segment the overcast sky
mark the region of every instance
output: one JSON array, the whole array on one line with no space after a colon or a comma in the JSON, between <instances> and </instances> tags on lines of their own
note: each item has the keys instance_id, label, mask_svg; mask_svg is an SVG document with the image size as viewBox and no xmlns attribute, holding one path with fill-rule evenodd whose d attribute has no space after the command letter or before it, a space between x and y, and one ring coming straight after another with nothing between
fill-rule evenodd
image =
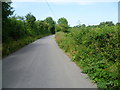
<instances>
[{"instance_id":1,"label":"overcast sky","mask_svg":"<svg viewBox=\"0 0 120 90\"><path fill-rule=\"evenodd\" d=\"M118 21L118 1L120 0L12 0L12 6L13 6L15 10L14 14L22 16L25 16L27 13L31 12L36 18L40 20L44 20L45 18L51 16L56 22L59 18L64 17L68 20L69 24L70 25L72 26L80 24L84 24L88 25L99 24L100 22L107 21L114 21L112 22L117 23Z\"/></svg>"}]
</instances>

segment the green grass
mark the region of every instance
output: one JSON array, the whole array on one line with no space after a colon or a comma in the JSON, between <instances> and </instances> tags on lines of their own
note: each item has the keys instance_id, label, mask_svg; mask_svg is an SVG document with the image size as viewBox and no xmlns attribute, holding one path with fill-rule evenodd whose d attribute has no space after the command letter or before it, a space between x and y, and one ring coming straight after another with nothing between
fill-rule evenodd
<instances>
[{"instance_id":1,"label":"green grass","mask_svg":"<svg viewBox=\"0 0 120 90\"><path fill-rule=\"evenodd\" d=\"M115 26L108 27L110 26L98 27L88 27L74 28L70 28L69 31L70 31L69 33L65 33L61 32L56 33L56 40L60 47L61 48L67 53L69 53L70 56L73 61L84 71L81 72L88 74L91 80L97 83L98 88L104 89L108 89L117 88L119 87L118 79L119 79L118 67L119 63L119 48L118 31L118 27L116 24Z\"/></svg>"}]
</instances>

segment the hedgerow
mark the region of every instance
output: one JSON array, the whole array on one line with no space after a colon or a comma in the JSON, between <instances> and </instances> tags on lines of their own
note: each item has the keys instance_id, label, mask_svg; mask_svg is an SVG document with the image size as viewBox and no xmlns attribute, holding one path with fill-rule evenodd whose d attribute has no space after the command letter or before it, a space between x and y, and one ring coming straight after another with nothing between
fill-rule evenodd
<instances>
[{"instance_id":1,"label":"hedgerow","mask_svg":"<svg viewBox=\"0 0 120 90\"><path fill-rule=\"evenodd\" d=\"M36 20L36 17L30 13L29 13L25 16L15 16L17 15L11 16L13 13L14 11L12 6L11 8L11 2L2 2L2 54L3 58L8 55L12 53L26 45L36 40L42 38L40 37L46 36L52 34L56 33L55 32L55 21L51 18L53 17L48 17L44 20ZM1 42L0 44L1 46Z\"/></svg>"},{"instance_id":2,"label":"hedgerow","mask_svg":"<svg viewBox=\"0 0 120 90\"><path fill-rule=\"evenodd\" d=\"M72 59L72 60L76 62L78 66L80 66L83 71L81 72L88 74L88 75L93 82L97 83L99 89L100 88L119 88L119 81L118 83L119 75L118 69L119 61L119 48L118 29L118 24L110 26L105 25L101 26L99 26L93 27L95 26L81 27L74 27L69 29L70 32L68 33L58 32L56 35L56 40L61 48L67 53L69 53L69 54Z\"/></svg>"}]
</instances>

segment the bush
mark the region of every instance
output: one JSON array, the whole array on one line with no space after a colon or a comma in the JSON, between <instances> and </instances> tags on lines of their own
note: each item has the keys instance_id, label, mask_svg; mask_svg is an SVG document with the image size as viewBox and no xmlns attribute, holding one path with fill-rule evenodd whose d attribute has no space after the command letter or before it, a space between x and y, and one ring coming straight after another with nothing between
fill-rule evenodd
<instances>
[{"instance_id":1,"label":"bush","mask_svg":"<svg viewBox=\"0 0 120 90\"><path fill-rule=\"evenodd\" d=\"M69 31L71 32L67 33L57 33L56 36L56 40L61 48L62 48L71 56L72 60L76 62L83 70L82 72L88 74L89 77L95 82L96 82L99 88L117 88L119 87L118 80L118 69L119 59L118 61L119 56L119 52L118 45L119 47L118 32L118 25L114 25L110 26L105 25L101 27L98 26L94 27L90 26L86 27L78 27L70 28ZM59 40L58 38L59 35Z\"/></svg>"}]
</instances>

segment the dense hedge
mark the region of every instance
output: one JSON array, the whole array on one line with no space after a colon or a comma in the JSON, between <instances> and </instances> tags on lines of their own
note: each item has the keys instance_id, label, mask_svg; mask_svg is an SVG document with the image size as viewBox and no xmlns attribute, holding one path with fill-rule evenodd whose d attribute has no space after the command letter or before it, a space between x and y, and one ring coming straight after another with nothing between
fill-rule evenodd
<instances>
[{"instance_id":1,"label":"dense hedge","mask_svg":"<svg viewBox=\"0 0 120 90\"><path fill-rule=\"evenodd\" d=\"M36 22L36 17L30 13L29 13L25 16L19 16L13 15L14 11L12 6L11 8L11 2L2 2L2 56L4 57L8 55L22 47L40 38L48 35L56 33L55 32L55 21L51 18L53 17L48 17L44 20L37 20ZM14 16L11 16L12 15Z\"/></svg>"},{"instance_id":2,"label":"dense hedge","mask_svg":"<svg viewBox=\"0 0 120 90\"><path fill-rule=\"evenodd\" d=\"M69 33L65 33L61 32L56 33L56 40L61 48L64 49L64 50L72 59L74 61L81 67L83 71L81 72L88 74L88 75L93 82L97 83L98 87L101 88L117 88L119 87L119 83L118 81L119 77L118 73L119 55L119 48L118 29L118 23L117 25L113 25L109 26L108 25L98 26L78 27L70 28L69 31L70 31Z\"/></svg>"},{"instance_id":3,"label":"dense hedge","mask_svg":"<svg viewBox=\"0 0 120 90\"><path fill-rule=\"evenodd\" d=\"M43 34L45 35L41 35L34 37L32 37L28 36L30 37L25 37L16 41L12 41L7 43L3 43L2 46L2 53L3 59L6 55L7 56L12 53L25 46L26 45L27 45L35 41L36 40L49 35L51 34Z\"/></svg>"}]
</instances>

